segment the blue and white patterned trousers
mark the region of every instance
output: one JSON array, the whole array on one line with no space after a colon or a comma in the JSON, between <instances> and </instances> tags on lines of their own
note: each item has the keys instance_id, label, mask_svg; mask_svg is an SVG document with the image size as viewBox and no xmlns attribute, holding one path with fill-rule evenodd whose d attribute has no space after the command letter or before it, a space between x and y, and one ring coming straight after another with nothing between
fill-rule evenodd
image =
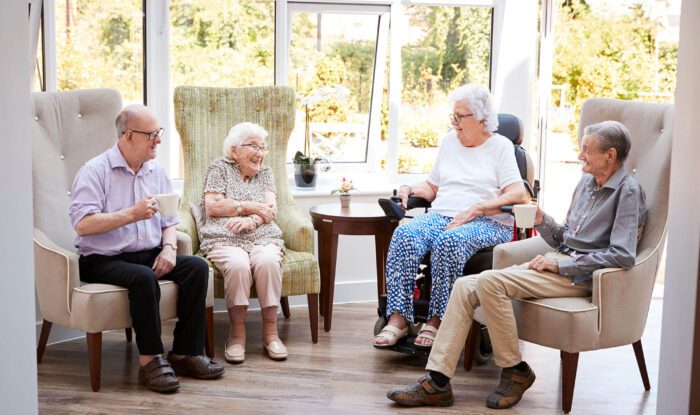
<instances>
[{"instance_id":1,"label":"blue and white patterned trousers","mask_svg":"<svg viewBox=\"0 0 700 415\"><path fill-rule=\"evenodd\" d=\"M443 317L454 281L462 276L463 268L470 257L481 249L510 241L513 234L512 228L489 218L480 216L461 226L446 231L445 228L453 218L430 212L416 217L411 221L398 227L393 234L389 248L386 273L387 295L387 317L397 312L413 323L413 293L417 271L421 261L429 250L431 254L431 264L432 286L430 295L429 318L434 316Z\"/></svg>"}]
</instances>

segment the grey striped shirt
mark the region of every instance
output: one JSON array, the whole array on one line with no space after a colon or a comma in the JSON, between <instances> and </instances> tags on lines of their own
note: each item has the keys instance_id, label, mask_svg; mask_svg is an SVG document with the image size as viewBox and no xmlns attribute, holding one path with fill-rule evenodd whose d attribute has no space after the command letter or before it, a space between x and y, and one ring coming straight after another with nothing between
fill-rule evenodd
<instances>
[{"instance_id":1,"label":"grey striped shirt","mask_svg":"<svg viewBox=\"0 0 700 415\"><path fill-rule=\"evenodd\" d=\"M563 225L558 225L551 216L545 214L542 223L535 227L548 244L570 257L558 260L559 274L572 277L574 282L590 280L594 270L608 267L629 268L635 264L636 250L646 218L647 210L645 202L645 193L637 181L621 167L599 188L593 176L589 174L584 175L575 189L572 202Z\"/></svg>"}]
</instances>

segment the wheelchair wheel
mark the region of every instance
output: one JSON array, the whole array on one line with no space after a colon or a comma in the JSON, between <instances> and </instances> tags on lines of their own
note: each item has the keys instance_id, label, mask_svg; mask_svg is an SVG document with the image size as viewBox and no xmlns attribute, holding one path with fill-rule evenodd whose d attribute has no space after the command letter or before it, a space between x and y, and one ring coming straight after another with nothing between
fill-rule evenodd
<instances>
[{"instance_id":1,"label":"wheelchair wheel","mask_svg":"<svg viewBox=\"0 0 700 415\"><path fill-rule=\"evenodd\" d=\"M388 321L386 317L378 317L377 321L375 323L373 331L374 332L374 336L377 336L381 331L388 323Z\"/></svg>"},{"instance_id":2,"label":"wheelchair wheel","mask_svg":"<svg viewBox=\"0 0 700 415\"><path fill-rule=\"evenodd\" d=\"M489 335L486 327L482 325L481 328L477 334L477 346L474 355L474 361L480 364L486 363L491 359L493 354L493 350Z\"/></svg>"}]
</instances>

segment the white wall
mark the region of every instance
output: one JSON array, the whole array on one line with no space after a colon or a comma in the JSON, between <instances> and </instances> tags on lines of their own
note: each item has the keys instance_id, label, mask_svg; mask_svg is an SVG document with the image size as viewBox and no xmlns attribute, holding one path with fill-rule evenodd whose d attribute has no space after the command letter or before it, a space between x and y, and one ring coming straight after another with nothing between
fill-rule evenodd
<instances>
[{"instance_id":1,"label":"white wall","mask_svg":"<svg viewBox=\"0 0 700 415\"><path fill-rule=\"evenodd\" d=\"M532 122L535 118L536 110L535 87L536 89L538 1L532 0L501 0L496 2L496 6L494 10L494 28L501 28L493 31L492 89L499 112L509 113L519 116L523 122L525 143L528 149L530 140L536 140L536 126Z\"/></svg>"},{"instance_id":2,"label":"white wall","mask_svg":"<svg viewBox=\"0 0 700 415\"><path fill-rule=\"evenodd\" d=\"M3 1L0 14L0 54L3 58L0 67L0 122L2 126L2 149L0 153L0 174L3 194L0 206L0 228L4 234L0 241L0 324L4 338L0 343L0 355L3 359L0 375L0 412L10 414L29 414L37 412L37 385L34 324L34 281L32 229L31 141L28 132L30 121L30 102L29 41L27 1Z\"/></svg>"},{"instance_id":3,"label":"white wall","mask_svg":"<svg viewBox=\"0 0 700 415\"><path fill-rule=\"evenodd\" d=\"M670 210L666 273L662 327L657 414L689 414L690 382L694 330L700 242L700 219L698 207L700 203L700 193L697 180L700 175L700 165L696 159L700 154L700 141L697 134L697 120L700 115L700 49L696 44L700 36L700 28L697 23L700 19L700 3L692 0L684 0L682 6L680 32L680 43L675 104L674 134L671 171Z\"/></svg>"}]
</instances>

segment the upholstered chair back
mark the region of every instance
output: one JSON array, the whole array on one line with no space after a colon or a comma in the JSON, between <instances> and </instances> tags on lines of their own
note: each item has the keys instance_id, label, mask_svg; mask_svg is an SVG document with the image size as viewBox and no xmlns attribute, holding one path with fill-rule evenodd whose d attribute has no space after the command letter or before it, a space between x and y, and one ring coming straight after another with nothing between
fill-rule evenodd
<instances>
[{"instance_id":1,"label":"upholstered chair back","mask_svg":"<svg viewBox=\"0 0 700 415\"><path fill-rule=\"evenodd\" d=\"M76 173L85 162L114 145L117 139L117 132L114 122L122 106L122 100L118 91L111 88L60 92L43 92L33 94L34 120L32 135L34 227L41 231L62 248L75 252L74 242L75 234L69 219L69 210L71 199L70 190Z\"/></svg>"},{"instance_id":2,"label":"upholstered chair back","mask_svg":"<svg viewBox=\"0 0 700 415\"><path fill-rule=\"evenodd\" d=\"M200 87L181 86L176 88L174 94L176 127L180 135L184 154L185 183L183 195L180 205L182 219L187 216L182 210L199 204L207 167L214 159L223 156L223 142L231 127L242 122L252 122L260 125L268 131L267 144L270 150L264 160L264 164L272 167L277 194L278 211L285 209L294 202L288 188L286 165L287 143L295 122L295 100L294 91L288 87L268 87L230 88ZM198 235L190 235L193 240L193 252L199 252Z\"/></svg>"},{"instance_id":3,"label":"upholstered chair back","mask_svg":"<svg viewBox=\"0 0 700 415\"><path fill-rule=\"evenodd\" d=\"M626 170L635 177L645 191L648 213L641 241L638 246L637 257L646 257L662 242L667 224L672 134L673 105L667 104L656 104L600 98L587 100L582 107L581 120L579 131L579 143L583 136L583 130L586 126L606 120L616 120L625 125L630 132L632 143L631 151L624 165Z\"/></svg>"}]
</instances>

